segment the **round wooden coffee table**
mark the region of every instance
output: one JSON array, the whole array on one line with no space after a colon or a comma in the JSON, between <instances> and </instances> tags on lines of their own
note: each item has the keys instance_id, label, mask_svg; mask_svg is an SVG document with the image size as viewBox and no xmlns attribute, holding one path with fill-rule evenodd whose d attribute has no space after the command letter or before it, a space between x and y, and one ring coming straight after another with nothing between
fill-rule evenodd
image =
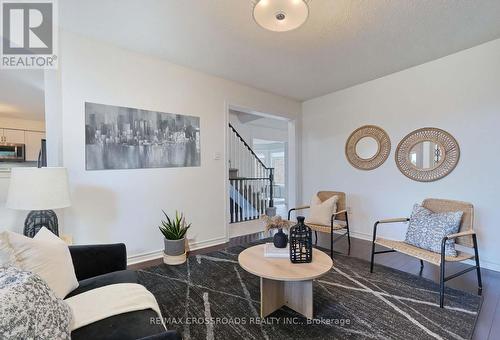
<instances>
[{"instance_id":1,"label":"round wooden coffee table","mask_svg":"<svg viewBox=\"0 0 500 340\"><path fill-rule=\"evenodd\" d=\"M296 264L292 263L289 258L274 258L264 257L264 251L265 245L262 244L248 248L239 254L238 260L241 267L250 273L260 277L261 305L261 309L260 313L262 318L266 317L283 306L287 306L292 309L310 319L313 319L313 288L312 283L314 279L321 276L327 272L332 268L333 263L330 257L317 249L313 249L313 259L311 263Z\"/></svg>"}]
</instances>

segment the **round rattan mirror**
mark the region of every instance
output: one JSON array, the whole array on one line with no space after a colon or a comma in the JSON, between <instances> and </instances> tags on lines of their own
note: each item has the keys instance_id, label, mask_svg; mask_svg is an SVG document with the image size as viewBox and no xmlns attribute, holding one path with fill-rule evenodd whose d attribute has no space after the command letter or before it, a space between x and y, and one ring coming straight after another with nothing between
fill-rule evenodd
<instances>
[{"instance_id":1,"label":"round rattan mirror","mask_svg":"<svg viewBox=\"0 0 500 340\"><path fill-rule=\"evenodd\" d=\"M442 178L449 174L455 168L458 163L460 155L460 149L458 144L454 137L447 132L437 128L421 128L410 133L401 140L396 150L395 159L398 169L406 176L411 179L422 182L431 182Z\"/></svg>"},{"instance_id":2,"label":"round rattan mirror","mask_svg":"<svg viewBox=\"0 0 500 340\"><path fill-rule=\"evenodd\" d=\"M391 146L390 138L384 130L377 126L371 125L366 125L355 130L348 138L345 147L346 158L352 166L361 170L371 170L376 168L383 164L390 154Z\"/></svg>"}]
</instances>

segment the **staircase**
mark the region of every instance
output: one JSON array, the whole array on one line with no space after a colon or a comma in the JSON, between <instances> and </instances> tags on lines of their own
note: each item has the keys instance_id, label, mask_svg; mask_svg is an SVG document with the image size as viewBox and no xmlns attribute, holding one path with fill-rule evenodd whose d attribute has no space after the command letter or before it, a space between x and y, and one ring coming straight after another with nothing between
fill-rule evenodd
<instances>
[{"instance_id":1,"label":"staircase","mask_svg":"<svg viewBox=\"0 0 500 340\"><path fill-rule=\"evenodd\" d=\"M228 147L229 157L229 188L230 210L230 222L234 223L258 219L263 214L270 208L274 207L273 195L274 169L266 166L258 157L233 126L229 124L228 129L229 143Z\"/></svg>"}]
</instances>

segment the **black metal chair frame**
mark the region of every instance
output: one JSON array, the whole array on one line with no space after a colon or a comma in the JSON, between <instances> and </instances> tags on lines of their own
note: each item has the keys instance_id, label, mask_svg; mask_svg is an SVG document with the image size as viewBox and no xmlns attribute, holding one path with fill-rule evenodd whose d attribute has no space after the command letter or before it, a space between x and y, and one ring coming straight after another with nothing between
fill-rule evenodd
<instances>
[{"instance_id":1,"label":"black metal chair frame","mask_svg":"<svg viewBox=\"0 0 500 340\"><path fill-rule=\"evenodd\" d=\"M334 243L347 236L348 244L348 254L350 254L351 242L350 238L349 223L347 209L339 212L332 214L330 221L330 228L331 226L330 235L330 256L333 260L333 247ZM341 230L345 228L347 230L343 234L334 238L334 231L333 227L336 216L340 215L345 213L346 225L344 228L335 230ZM291 212L295 211L307 209L310 207L296 207L298 208L293 208L288 211L288 220L292 219L291 218ZM318 237L318 232L314 229L315 237L315 245L317 245Z\"/></svg>"},{"instance_id":2,"label":"black metal chair frame","mask_svg":"<svg viewBox=\"0 0 500 340\"><path fill-rule=\"evenodd\" d=\"M442 240L441 245L440 278L440 308L443 308L444 302L445 282L462 275L470 271L476 270L478 285L478 295L482 295L482 282L476 234L472 231L445 236ZM445 249L446 241L461 236L471 236L473 241L475 265L445 277ZM374 224L371 256L370 273L373 273L374 261L374 256L377 254L381 254L394 252L398 252L392 249L390 250L375 251L375 243L378 224L389 223L405 223L409 221L409 218L403 218L401 219L390 220L384 221L385 220L378 221ZM420 258L420 272L421 274L424 266L424 261Z\"/></svg>"}]
</instances>

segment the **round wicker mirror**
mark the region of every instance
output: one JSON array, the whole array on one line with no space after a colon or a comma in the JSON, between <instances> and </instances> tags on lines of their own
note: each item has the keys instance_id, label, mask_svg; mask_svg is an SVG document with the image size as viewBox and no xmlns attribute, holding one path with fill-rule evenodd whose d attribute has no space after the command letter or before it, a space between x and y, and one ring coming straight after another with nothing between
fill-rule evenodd
<instances>
[{"instance_id":1,"label":"round wicker mirror","mask_svg":"<svg viewBox=\"0 0 500 340\"><path fill-rule=\"evenodd\" d=\"M376 168L383 164L390 154L391 146L390 138L384 130L377 126L371 125L366 125L355 130L348 138L345 147L345 151L346 157L351 165L361 170L371 170Z\"/></svg>"},{"instance_id":2,"label":"round wicker mirror","mask_svg":"<svg viewBox=\"0 0 500 340\"><path fill-rule=\"evenodd\" d=\"M413 180L423 182L431 182L442 178L449 174L457 165L460 157L460 149L458 144L454 137L447 132L437 128L421 128L410 133L401 140L396 150L395 158L397 166L404 175Z\"/></svg>"}]
</instances>

